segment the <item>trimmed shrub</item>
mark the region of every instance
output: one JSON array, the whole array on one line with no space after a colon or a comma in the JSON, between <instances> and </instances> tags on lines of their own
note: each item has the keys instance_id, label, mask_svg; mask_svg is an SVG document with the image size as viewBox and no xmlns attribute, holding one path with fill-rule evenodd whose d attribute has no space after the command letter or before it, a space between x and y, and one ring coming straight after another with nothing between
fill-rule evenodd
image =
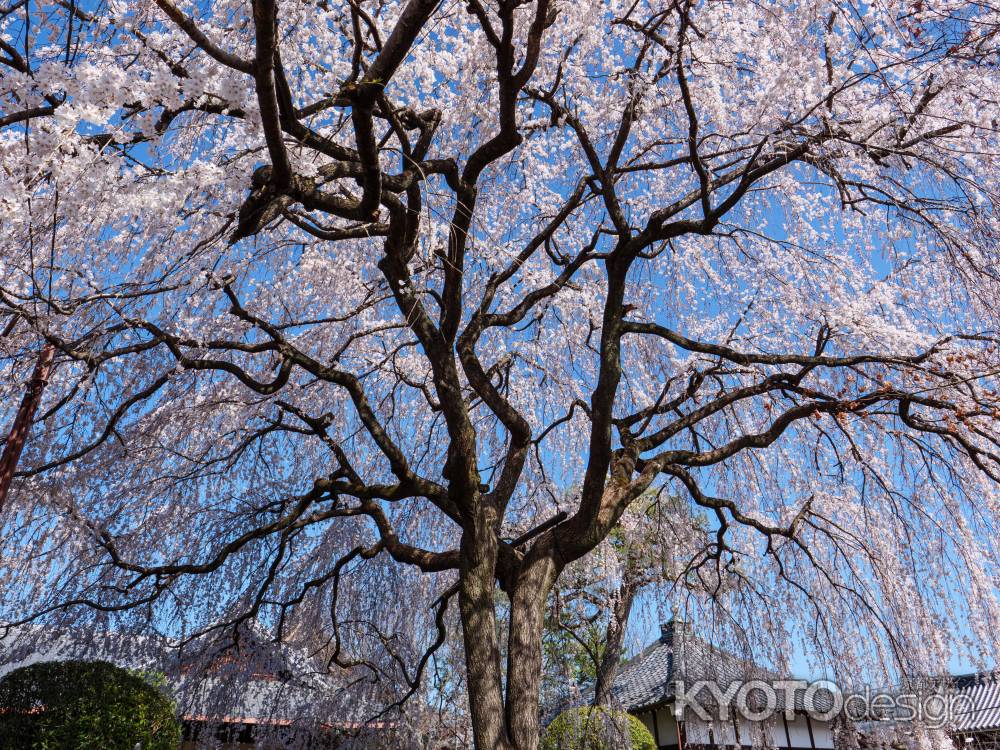
<instances>
[{"instance_id":1,"label":"trimmed shrub","mask_svg":"<svg viewBox=\"0 0 1000 750\"><path fill-rule=\"evenodd\" d=\"M549 724L542 738L540 750L656 750L654 739L639 719L623 711L600 707L582 707L564 711Z\"/></svg>"},{"instance_id":2,"label":"trimmed shrub","mask_svg":"<svg viewBox=\"0 0 1000 750\"><path fill-rule=\"evenodd\" d=\"M182 735L172 700L140 676L106 662L96 661L55 661L36 663L13 671L0 681L0 750L74 750L86 748L100 748L108 750L177 750Z\"/></svg>"}]
</instances>

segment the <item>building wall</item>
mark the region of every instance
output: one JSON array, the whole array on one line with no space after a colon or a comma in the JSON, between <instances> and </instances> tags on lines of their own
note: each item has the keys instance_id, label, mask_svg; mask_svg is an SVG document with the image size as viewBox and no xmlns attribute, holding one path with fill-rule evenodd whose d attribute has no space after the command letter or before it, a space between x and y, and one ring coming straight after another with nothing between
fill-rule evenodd
<instances>
[{"instance_id":1,"label":"building wall","mask_svg":"<svg viewBox=\"0 0 1000 750\"><path fill-rule=\"evenodd\" d=\"M647 712L636 714L654 737L660 748L678 748L678 741L677 724L674 717L672 706L668 706L659 709L654 712Z\"/></svg>"},{"instance_id":2,"label":"building wall","mask_svg":"<svg viewBox=\"0 0 1000 750\"><path fill-rule=\"evenodd\" d=\"M790 741L792 747L803 748L808 748L813 746L813 740L811 737L811 731L810 724L806 716L802 715L798 715L792 719L787 720L787 728Z\"/></svg>"},{"instance_id":3,"label":"building wall","mask_svg":"<svg viewBox=\"0 0 1000 750\"><path fill-rule=\"evenodd\" d=\"M726 748L769 748L801 750L832 750L834 746L832 728L828 722L822 722L799 715L787 721L787 735L785 719L780 715L764 722L751 722L745 719L708 722L690 716L681 722L682 735L684 742L682 750L722 750ZM678 750L678 729L671 704L652 711L636 714L654 737L660 750Z\"/></svg>"}]
</instances>

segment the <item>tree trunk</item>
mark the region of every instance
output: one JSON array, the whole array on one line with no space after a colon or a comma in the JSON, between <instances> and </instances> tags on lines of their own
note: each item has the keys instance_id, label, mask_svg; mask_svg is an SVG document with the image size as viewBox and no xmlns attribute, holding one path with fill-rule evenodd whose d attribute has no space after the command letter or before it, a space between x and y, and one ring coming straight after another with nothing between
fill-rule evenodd
<instances>
[{"instance_id":1,"label":"tree trunk","mask_svg":"<svg viewBox=\"0 0 1000 750\"><path fill-rule=\"evenodd\" d=\"M596 671L594 706L611 705L613 684L621 658L624 639L635 596L638 588L630 578L626 576L617 593L607 631L605 647Z\"/></svg>"},{"instance_id":2,"label":"tree trunk","mask_svg":"<svg viewBox=\"0 0 1000 750\"><path fill-rule=\"evenodd\" d=\"M36 410L48 380L56 350L48 342L40 353L30 381L11 428L0 462L0 510L2 510L28 434Z\"/></svg>"},{"instance_id":3,"label":"tree trunk","mask_svg":"<svg viewBox=\"0 0 1000 750\"><path fill-rule=\"evenodd\" d=\"M537 750L540 737L540 693L542 670L542 637L544 626L544 612L547 596L558 575L558 569L547 546L534 550L530 558L523 561L510 584L510 610L505 686L499 644L495 601L498 548L497 537L487 517L476 525L486 533L465 532L462 544L463 559L459 592L468 681L469 704L476 750Z\"/></svg>"},{"instance_id":4,"label":"tree trunk","mask_svg":"<svg viewBox=\"0 0 1000 750\"><path fill-rule=\"evenodd\" d=\"M545 605L548 594L558 574L554 561L547 554L525 563L512 591L507 674L507 716L514 747L518 750L537 750L540 736L540 692L543 661L542 644Z\"/></svg>"},{"instance_id":5,"label":"tree trunk","mask_svg":"<svg viewBox=\"0 0 1000 750\"><path fill-rule=\"evenodd\" d=\"M498 550L497 539L487 514L481 513L474 528L465 530L461 543L462 561L460 572L459 598L466 661L469 701L475 750L513 750L506 729L494 593L495 574Z\"/></svg>"}]
</instances>

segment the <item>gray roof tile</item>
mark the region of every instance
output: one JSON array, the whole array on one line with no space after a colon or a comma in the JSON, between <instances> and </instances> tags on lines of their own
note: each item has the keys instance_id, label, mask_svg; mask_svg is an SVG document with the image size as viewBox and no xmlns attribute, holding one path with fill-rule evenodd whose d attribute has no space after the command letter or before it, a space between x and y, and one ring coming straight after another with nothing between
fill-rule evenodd
<instances>
[{"instance_id":1,"label":"gray roof tile","mask_svg":"<svg viewBox=\"0 0 1000 750\"><path fill-rule=\"evenodd\" d=\"M677 682L682 681L689 688L697 681L715 681L723 691L732 683L753 680L773 681L783 679L781 675L765 668L748 659L740 657L717 647L693 634L685 624L671 620L662 626L661 637L621 667L614 683L615 698L627 709L633 712L674 701ZM821 692L816 695L817 709L822 710L828 706L829 695ZM795 708L800 711L805 709L804 690L795 692ZM776 694L779 709L784 709L784 692L779 690ZM751 692L751 699L757 694Z\"/></svg>"}]
</instances>

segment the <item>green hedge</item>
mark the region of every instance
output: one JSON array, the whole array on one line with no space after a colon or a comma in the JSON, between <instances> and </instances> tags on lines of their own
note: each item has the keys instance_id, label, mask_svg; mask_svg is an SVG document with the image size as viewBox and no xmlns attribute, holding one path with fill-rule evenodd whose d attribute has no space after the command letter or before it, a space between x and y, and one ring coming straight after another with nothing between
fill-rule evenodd
<instances>
[{"instance_id":1,"label":"green hedge","mask_svg":"<svg viewBox=\"0 0 1000 750\"><path fill-rule=\"evenodd\" d=\"M583 707L564 711L550 723L542 738L540 750L656 750L654 739L639 719L623 711L617 711L602 707Z\"/></svg>"},{"instance_id":2,"label":"green hedge","mask_svg":"<svg viewBox=\"0 0 1000 750\"><path fill-rule=\"evenodd\" d=\"M13 671L0 681L0 750L81 750L92 748L107 750L133 750L137 746L143 750L177 750L182 737L173 702L162 692L138 675L102 661L58 661L37 663Z\"/></svg>"}]
</instances>

